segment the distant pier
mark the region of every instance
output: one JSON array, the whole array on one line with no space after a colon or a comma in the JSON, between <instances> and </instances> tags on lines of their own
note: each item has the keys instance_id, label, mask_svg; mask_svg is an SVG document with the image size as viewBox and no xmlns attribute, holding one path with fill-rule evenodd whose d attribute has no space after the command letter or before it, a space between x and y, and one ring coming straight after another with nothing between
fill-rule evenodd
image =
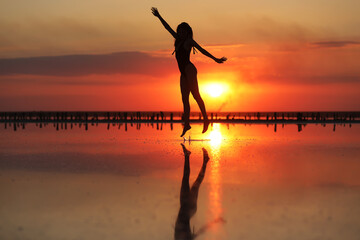
<instances>
[{"instance_id":1,"label":"distant pier","mask_svg":"<svg viewBox=\"0 0 360 240\"><path fill-rule=\"evenodd\" d=\"M5 129L13 129L15 132L18 129L25 129L26 124L34 124L40 128L52 125L57 131L71 129L75 127L83 128L87 131L90 126L101 124L107 124L107 130L114 127L118 129L124 126L125 131L134 126L139 130L143 124L159 130L163 130L163 125L169 123L171 131L173 128L173 123L182 123L182 112L110 112L48 111L34 111L30 112L0 112L0 123L3 123ZM229 127L230 124L260 124L273 125L276 133L279 123L283 128L285 124L296 124L300 133L307 124L320 124L324 126L332 123L334 132L337 126L343 126L347 125L350 127L354 124L360 123L360 112L219 112L208 112L209 120L211 124L218 123L224 123ZM193 112L190 116L190 122L195 123L202 123L203 119L200 113Z\"/></svg>"},{"instance_id":2,"label":"distant pier","mask_svg":"<svg viewBox=\"0 0 360 240\"><path fill-rule=\"evenodd\" d=\"M182 112L113 112L104 112L72 111L30 111L26 112L0 112L0 123L12 122L21 123L50 123L54 122L75 123L123 123L130 122L135 123L148 122L175 123L182 122ZM296 124L301 123L360 123L360 112L209 112L208 116L211 123L263 123L267 124L276 123L292 123ZM190 116L190 122L203 122L201 114L197 112L193 112Z\"/></svg>"}]
</instances>

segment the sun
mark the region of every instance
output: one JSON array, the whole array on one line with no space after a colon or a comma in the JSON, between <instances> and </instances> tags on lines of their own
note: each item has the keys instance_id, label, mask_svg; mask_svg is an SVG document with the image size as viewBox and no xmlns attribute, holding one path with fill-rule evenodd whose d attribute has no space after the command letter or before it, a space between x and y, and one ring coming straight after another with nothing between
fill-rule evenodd
<instances>
[{"instance_id":1,"label":"sun","mask_svg":"<svg viewBox=\"0 0 360 240\"><path fill-rule=\"evenodd\" d=\"M222 95L227 89L226 90L226 85L219 83L210 83L204 86L204 88L205 92L209 95L214 98L216 98Z\"/></svg>"}]
</instances>

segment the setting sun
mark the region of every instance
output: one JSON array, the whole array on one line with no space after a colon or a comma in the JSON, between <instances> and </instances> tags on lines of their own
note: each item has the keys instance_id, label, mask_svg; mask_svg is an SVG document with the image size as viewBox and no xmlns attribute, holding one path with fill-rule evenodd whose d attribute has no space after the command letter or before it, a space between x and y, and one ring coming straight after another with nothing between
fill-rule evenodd
<instances>
[{"instance_id":1,"label":"setting sun","mask_svg":"<svg viewBox=\"0 0 360 240\"><path fill-rule=\"evenodd\" d=\"M212 97L216 98L217 97L221 96L222 94L226 92L227 88L228 87L224 84L218 83L210 83L205 86L204 87L205 92Z\"/></svg>"}]
</instances>

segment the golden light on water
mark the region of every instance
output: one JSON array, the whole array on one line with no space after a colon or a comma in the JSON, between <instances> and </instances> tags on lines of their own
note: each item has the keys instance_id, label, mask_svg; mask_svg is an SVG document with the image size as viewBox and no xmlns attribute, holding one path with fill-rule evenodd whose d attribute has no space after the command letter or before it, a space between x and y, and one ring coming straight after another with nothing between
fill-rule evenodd
<instances>
[{"instance_id":1,"label":"golden light on water","mask_svg":"<svg viewBox=\"0 0 360 240\"><path fill-rule=\"evenodd\" d=\"M220 125L219 123L215 123L212 128L210 134L209 133L210 144L213 150L216 148L217 149L219 148L222 141L222 135L220 129Z\"/></svg>"},{"instance_id":2,"label":"golden light on water","mask_svg":"<svg viewBox=\"0 0 360 240\"><path fill-rule=\"evenodd\" d=\"M220 127L220 123L214 123L209 134L211 152L210 183L210 190L209 195L210 207L209 222L213 221L217 221L222 219L223 210L221 202L222 202L221 180L220 171L220 161L221 163L220 154L220 149L222 140L222 136ZM212 231L219 231L219 225L215 224L212 229Z\"/></svg>"}]
</instances>

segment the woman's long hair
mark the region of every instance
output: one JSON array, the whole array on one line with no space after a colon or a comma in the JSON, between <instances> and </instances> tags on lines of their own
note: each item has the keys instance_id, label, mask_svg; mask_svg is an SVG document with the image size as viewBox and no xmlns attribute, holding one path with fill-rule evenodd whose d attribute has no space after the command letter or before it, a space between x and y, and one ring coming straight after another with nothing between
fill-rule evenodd
<instances>
[{"instance_id":1,"label":"woman's long hair","mask_svg":"<svg viewBox=\"0 0 360 240\"><path fill-rule=\"evenodd\" d=\"M178 34L179 30L185 30L183 31L187 32L188 37L187 35L187 37L193 39L193 33L192 29L188 23L184 22L180 23L177 28L177 32ZM178 39L178 37L175 41L174 45L175 47L175 49L178 45L179 44L185 40L186 39Z\"/></svg>"}]
</instances>

